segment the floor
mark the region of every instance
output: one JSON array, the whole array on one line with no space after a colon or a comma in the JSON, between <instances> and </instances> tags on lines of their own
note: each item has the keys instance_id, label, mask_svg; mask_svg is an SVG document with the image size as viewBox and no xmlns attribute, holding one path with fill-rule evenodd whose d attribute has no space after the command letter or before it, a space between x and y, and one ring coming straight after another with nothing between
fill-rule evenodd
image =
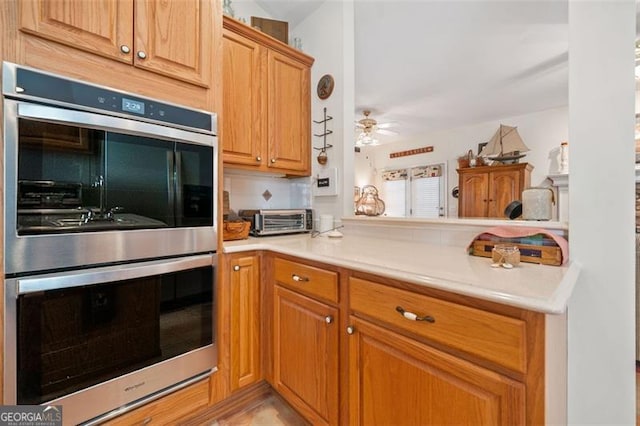
<instances>
[{"instance_id":1,"label":"floor","mask_svg":"<svg viewBox=\"0 0 640 426\"><path fill-rule=\"evenodd\" d=\"M304 419L279 397L275 396L270 397L262 401L257 405L241 412L224 418L220 418L208 426L305 426L310 425Z\"/></svg>"}]
</instances>

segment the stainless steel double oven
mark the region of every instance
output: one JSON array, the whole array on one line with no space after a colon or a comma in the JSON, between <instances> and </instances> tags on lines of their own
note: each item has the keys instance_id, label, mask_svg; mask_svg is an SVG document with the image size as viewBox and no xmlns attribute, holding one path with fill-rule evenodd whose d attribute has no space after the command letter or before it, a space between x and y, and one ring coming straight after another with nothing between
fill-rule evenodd
<instances>
[{"instance_id":1,"label":"stainless steel double oven","mask_svg":"<svg viewBox=\"0 0 640 426\"><path fill-rule=\"evenodd\" d=\"M205 377L216 367L214 294L217 260L216 205L217 143L215 114L191 109L5 62L2 70L4 163L4 330L5 342L4 373L4 404L62 404L65 424L94 423Z\"/></svg>"}]
</instances>

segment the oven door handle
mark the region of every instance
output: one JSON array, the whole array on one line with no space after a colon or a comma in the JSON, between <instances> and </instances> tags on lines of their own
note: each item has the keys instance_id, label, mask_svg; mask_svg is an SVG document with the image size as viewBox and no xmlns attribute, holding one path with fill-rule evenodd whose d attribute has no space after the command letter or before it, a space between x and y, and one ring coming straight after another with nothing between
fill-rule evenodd
<instances>
[{"instance_id":1,"label":"oven door handle","mask_svg":"<svg viewBox=\"0 0 640 426\"><path fill-rule=\"evenodd\" d=\"M67 272L52 273L35 277L15 278L17 295L42 291L91 285L170 273L207 266L217 266L217 254L204 254L186 258L157 260L135 264L119 265Z\"/></svg>"},{"instance_id":2,"label":"oven door handle","mask_svg":"<svg viewBox=\"0 0 640 426\"><path fill-rule=\"evenodd\" d=\"M126 134L169 140L179 140L204 145L211 146L215 145L215 136L187 131L174 128L128 119L96 113L91 113L28 103L18 102L18 117L59 124L66 124L88 128L106 130L114 130Z\"/></svg>"}]
</instances>

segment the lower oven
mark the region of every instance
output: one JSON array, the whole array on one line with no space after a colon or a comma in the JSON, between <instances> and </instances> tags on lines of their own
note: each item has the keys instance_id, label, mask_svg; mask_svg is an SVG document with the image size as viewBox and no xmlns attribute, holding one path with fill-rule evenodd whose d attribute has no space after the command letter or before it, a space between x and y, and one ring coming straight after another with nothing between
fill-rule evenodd
<instances>
[{"instance_id":1,"label":"lower oven","mask_svg":"<svg viewBox=\"0 0 640 426\"><path fill-rule=\"evenodd\" d=\"M217 356L214 329L214 295L217 260L215 254L176 258L6 279L4 299L5 326L4 404L40 404L63 405L64 424L94 423L116 415L160 395L169 388L177 388L207 376L215 369Z\"/></svg>"}]
</instances>

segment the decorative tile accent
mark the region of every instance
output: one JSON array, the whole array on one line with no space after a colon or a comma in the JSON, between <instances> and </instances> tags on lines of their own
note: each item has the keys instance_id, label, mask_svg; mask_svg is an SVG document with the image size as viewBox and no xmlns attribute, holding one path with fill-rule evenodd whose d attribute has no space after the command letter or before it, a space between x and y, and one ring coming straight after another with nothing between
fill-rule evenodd
<instances>
[{"instance_id":1,"label":"decorative tile accent","mask_svg":"<svg viewBox=\"0 0 640 426\"><path fill-rule=\"evenodd\" d=\"M268 189L262 193L262 197L266 200L264 201L268 201L272 198L272 194L269 191Z\"/></svg>"}]
</instances>

